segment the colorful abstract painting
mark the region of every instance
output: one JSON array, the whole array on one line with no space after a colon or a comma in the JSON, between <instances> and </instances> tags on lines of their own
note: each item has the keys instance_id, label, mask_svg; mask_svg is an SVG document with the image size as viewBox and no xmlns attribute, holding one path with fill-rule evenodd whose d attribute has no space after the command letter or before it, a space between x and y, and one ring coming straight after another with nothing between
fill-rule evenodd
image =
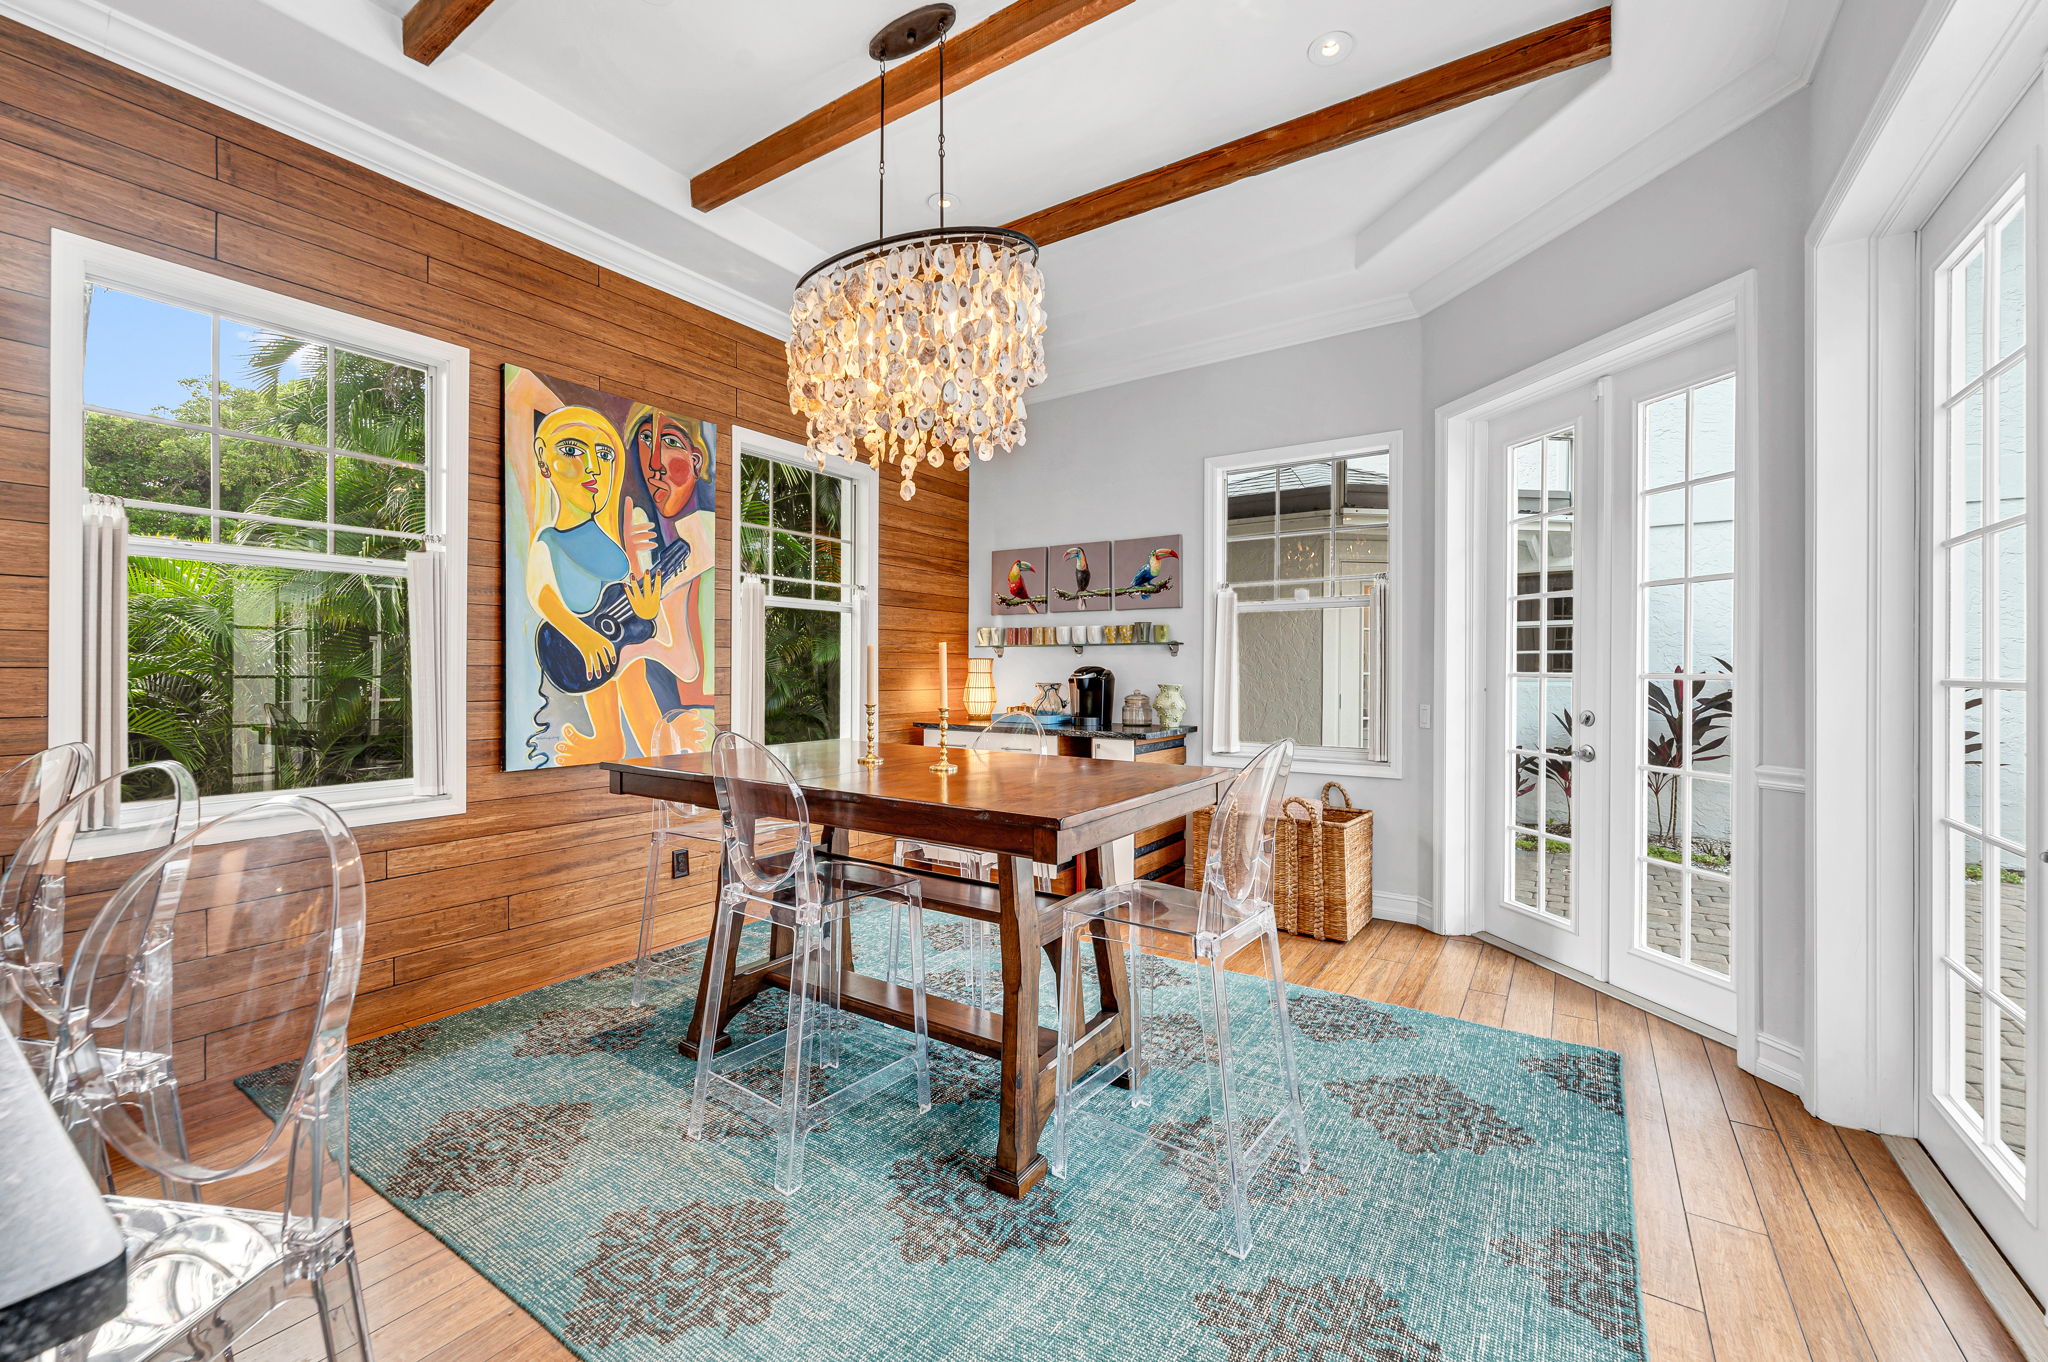
<instances>
[{"instance_id":1,"label":"colorful abstract painting","mask_svg":"<svg viewBox=\"0 0 2048 1362\"><path fill-rule=\"evenodd\" d=\"M507 364L505 383L505 765L510 771L707 750L715 731L716 425Z\"/></svg>"}]
</instances>

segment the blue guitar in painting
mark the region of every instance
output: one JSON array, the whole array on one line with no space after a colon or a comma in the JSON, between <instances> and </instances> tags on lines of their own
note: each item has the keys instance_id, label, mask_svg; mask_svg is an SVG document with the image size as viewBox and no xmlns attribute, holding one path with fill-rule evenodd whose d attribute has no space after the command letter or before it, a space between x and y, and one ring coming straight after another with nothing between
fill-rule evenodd
<instances>
[{"instance_id":1,"label":"blue guitar in painting","mask_svg":"<svg viewBox=\"0 0 2048 1362\"><path fill-rule=\"evenodd\" d=\"M583 694L605 684L617 671L626 648L654 637L656 620L637 615L622 583L616 581L605 586L595 607L578 618L613 645L614 657L594 675L588 673L582 651L552 623L542 622L536 634L536 649L539 665L546 680L565 693ZM665 587L686 568L692 546L680 538L658 549L650 570L661 575Z\"/></svg>"}]
</instances>

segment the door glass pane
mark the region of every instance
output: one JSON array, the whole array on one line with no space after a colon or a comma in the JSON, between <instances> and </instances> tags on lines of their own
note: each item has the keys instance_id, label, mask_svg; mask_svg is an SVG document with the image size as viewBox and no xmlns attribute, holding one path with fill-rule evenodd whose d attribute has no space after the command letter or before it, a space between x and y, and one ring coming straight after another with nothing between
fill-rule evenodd
<instances>
[{"instance_id":1,"label":"door glass pane","mask_svg":"<svg viewBox=\"0 0 2048 1362\"><path fill-rule=\"evenodd\" d=\"M1996 650L1997 676L2002 679L2019 680L2025 677L2027 632L2026 531L2024 527L2014 527L1994 535L1994 551L1996 562L1996 607L1993 612L1993 626L1997 632Z\"/></svg>"},{"instance_id":2,"label":"door glass pane","mask_svg":"<svg viewBox=\"0 0 2048 1362\"><path fill-rule=\"evenodd\" d=\"M1686 493L1682 487L1652 494L1647 497L1644 533L1645 554L1644 575L1648 580L1673 580L1685 575L1687 557L1686 540Z\"/></svg>"},{"instance_id":3,"label":"door glass pane","mask_svg":"<svg viewBox=\"0 0 2048 1362\"><path fill-rule=\"evenodd\" d=\"M1701 387L1693 395L1693 427L1689 476L1696 480L1733 472L1736 428L1735 379L1731 376Z\"/></svg>"},{"instance_id":4,"label":"door glass pane","mask_svg":"<svg viewBox=\"0 0 2048 1362\"><path fill-rule=\"evenodd\" d=\"M1734 584L1729 580L1702 582L1692 588L1691 617L1692 632L1691 669L1695 672L1728 672L1733 670L1734 648Z\"/></svg>"},{"instance_id":5,"label":"door glass pane","mask_svg":"<svg viewBox=\"0 0 2048 1362\"><path fill-rule=\"evenodd\" d=\"M1729 478L1694 486L1692 493L1692 574L1699 576L1730 573L1734 571L1735 550L1734 537L1734 481Z\"/></svg>"},{"instance_id":6,"label":"door glass pane","mask_svg":"<svg viewBox=\"0 0 2048 1362\"><path fill-rule=\"evenodd\" d=\"M2024 345L2026 316L2026 256L2025 205L2018 204L1996 230L1998 265L1998 355L2002 360Z\"/></svg>"},{"instance_id":7,"label":"door glass pane","mask_svg":"<svg viewBox=\"0 0 2048 1362\"><path fill-rule=\"evenodd\" d=\"M1961 265L1950 277L1953 298L1951 342L1954 359L1954 387L1958 388L1980 377L1984 368L1985 251L1981 243L1968 253Z\"/></svg>"},{"instance_id":8,"label":"door glass pane","mask_svg":"<svg viewBox=\"0 0 2048 1362\"><path fill-rule=\"evenodd\" d=\"M1638 532L1646 545L1640 596L1644 647L1638 677L1645 699L1636 767L1645 802L1637 900L1638 937L1649 949L1725 979L1731 969L1733 801L1735 630L1735 384L1725 375L1640 405L1637 426L1644 486L1637 499Z\"/></svg>"},{"instance_id":9,"label":"door glass pane","mask_svg":"<svg viewBox=\"0 0 2048 1362\"><path fill-rule=\"evenodd\" d=\"M1984 524L1985 470L1985 402L1983 389L1976 389L1957 402L1950 414L1950 433L1953 479L1956 490L1955 527L1960 530L1974 529Z\"/></svg>"},{"instance_id":10,"label":"door glass pane","mask_svg":"<svg viewBox=\"0 0 2048 1362\"><path fill-rule=\"evenodd\" d=\"M1676 959L1683 958L1685 875L1682 870L1661 860L1654 853L1644 864L1645 881L1643 891L1643 941L1648 948Z\"/></svg>"},{"instance_id":11,"label":"door glass pane","mask_svg":"<svg viewBox=\"0 0 2048 1362\"><path fill-rule=\"evenodd\" d=\"M1573 499L1573 466L1574 436L1568 432L1548 437L1545 442L1545 456L1548 502L1549 509L1556 510L1569 507Z\"/></svg>"},{"instance_id":12,"label":"door glass pane","mask_svg":"<svg viewBox=\"0 0 2048 1362\"><path fill-rule=\"evenodd\" d=\"M1644 591L1645 669L1652 673L1678 673L1685 670L1685 606L1686 588L1682 585L1648 587Z\"/></svg>"},{"instance_id":13,"label":"door glass pane","mask_svg":"<svg viewBox=\"0 0 2048 1362\"><path fill-rule=\"evenodd\" d=\"M1984 803L1989 735L1993 715L1987 708L1987 693L1979 688L1954 691L1958 730L1950 738L1961 745L1952 750L1958 755L1959 769L1949 815L1968 828L1979 829L1988 826Z\"/></svg>"},{"instance_id":14,"label":"door glass pane","mask_svg":"<svg viewBox=\"0 0 2048 1362\"><path fill-rule=\"evenodd\" d=\"M2019 358L1996 379L1997 453L1998 507L1996 518L2003 519L2022 513L2026 504L2026 451L2027 447L2026 362Z\"/></svg>"},{"instance_id":15,"label":"door glass pane","mask_svg":"<svg viewBox=\"0 0 2048 1362\"><path fill-rule=\"evenodd\" d=\"M1960 863L1958 867L1960 879L1962 962L1972 973L1982 976L1985 966L1986 895L1984 881L1987 872L1984 843L1979 838L1964 836L1959 839Z\"/></svg>"},{"instance_id":16,"label":"door glass pane","mask_svg":"<svg viewBox=\"0 0 2048 1362\"><path fill-rule=\"evenodd\" d=\"M1511 575L1504 585L1510 597L1510 765L1512 784L1508 901L1568 922L1572 913L1573 715L1575 520L1570 511L1574 447L1572 433L1565 432L1509 448L1507 456L1516 485L1515 513L1505 527Z\"/></svg>"},{"instance_id":17,"label":"door glass pane","mask_svg":"<svg viewBox=\"0 0 2048 1362\"><path fill-rule=\"evenodd\" d=\"M1727 975L1731 972L1730 950L1731 896L1729 881L1710 874L1696 874L1691 877L1692 902L1689 923L1689 953L1693 963L1716 974Z\"/></svg>"},{"instance_id":18,"label":"door glass pane","mask_svg":"<svg viewBox=\"0 0 2048 1362\"><path fill-rule=\"evenodd\" d=\"M2027 694L2021 691L2001 691L1996 693L1996 738L1998 757L1998 834L2010 843L2022 846L2028 843L2026 774L2027 766Z\"/></svg>"},{"instance_id":19,"label":"door glass pane","mask_svg":"<svg viewBox=\"0 0 2048 1362\"><path fill-rule=\"evenodd\" d=\"M1983 995L1979 989L1959 980L1961 1058L1960 1071L1952 1090L1955 1096L1982 1121L1986 1113L1985 1087L1986 1040Z\"/></svg>"},{"instance_id":20,"label":"door glass pane","mask_svg":"<svg viewBox=\"0 0 2048 1362\"><path fill-rule=\"evenodd\" d=\"M1999 1138L2008 1150L2024 1163L2027 1153L2026 1117L2027 1113L2026 1033L2023 1025L2009 1015L2000 1012L1998 1020L1998 1060L2000 1108Z\"/></svg>"}]
</instances>

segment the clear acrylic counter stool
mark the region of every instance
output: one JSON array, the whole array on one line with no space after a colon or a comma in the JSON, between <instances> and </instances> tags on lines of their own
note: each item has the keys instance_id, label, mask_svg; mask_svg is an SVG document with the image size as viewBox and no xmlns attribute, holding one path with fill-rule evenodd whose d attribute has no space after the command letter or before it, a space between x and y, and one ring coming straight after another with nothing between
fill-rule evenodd
<instances>
[{"instance_id":1,"label":"clear acrylic counter stool","mask_svg":"<svg viewBox=\"0 0 2048 1362\"><path fill-rule=\"evenodd\" d=\"M929 1046L925 1006L921 892L916 876L873 864L818 857L804 796L786 767L767 747L726 731L712 745L713 776L724 824L725 880L717 906L710 960L726 960L736 934L751 921L769 924L772 940L789 940L787 1018L784 1028L718 1053L710 1043L699 1048L687 1126L690 1139L702 1138L713 1087L733 1109L768 1123L780 1139L774 1185L787 1196L801 1187L805 1137L820 1121L908 1078L914 1082L920 1112L931 1109ZM841 1042L840 995L846 920L871 900L878 910L903 911L908 917L913 1034L908 1052L820 1098L811 1096L811 1066L837 1067ZM781 1051L779 1097L766 1097L728 1075ZM725 971L711 969L702 1035L720 1035Z\"/></svg>"},{"instance_id":2,"label":"clear acrylic counter stool","mask_svg":"<svg viewBox=\"0 0 2048 1362\"><path fill-rule=\"evenodd\" d=\"M47 1039L23 1037L22 1044L90 1172L109 1191L112 1175L106 1149L87 1108L80 1076L68 1067L67 1028L77 1019L65 1012L65 990L80 961L66 958L66 944L91 923L93 906L124 886L160 852L189 835L199 825L200 803L192 774L175 760L128 768L86 788L45 819L21 844L0 879L0 991L7 992L7 1024L19 1034L24 1020L40 1025ZM166 1148L183 1150L183 1121L174 1058L168 972L139 970L122 1002L129 1020L124 1046L99 1046L100 1083L139 1110L155 1139ZM94 838L93 831L117 815L121 823L120 839ZM148 891L176 894L177 885L158 879ZM166 1195L185 1195L191 1189L166 1181Z\"/></svg>"},{"instance_id":3,"label":"clear acrylic counter stool","mask_svg":"<svg viewBox=\"0 0 2048 1362\"><path fill-rule=\"evenodd\" d=\"M1281 1140L1291 1137L1300 1172L1308 1172L1312 1162L1295 1063L1272 895L1275 830L1293 754L1291 740L1269 745L1230 782L1212 817L1203 888L1198 891L1147 880L1078 893L1057 905L1063 916L1054 1129L1049 1165L1056 1177L1067 1173L1077 1111L1126 1077L1132 1106L1148 1106L1158 1075L1146 1069L1142 955L1192 960L1209 974L1200 984L1203 1029L1215 1044L1215 1063L1208 1066L1210 1110L1206 1124L1225 1207L1224 1247L1235 1257L1245 1257L1251 1246L1250 1185L1279 1153ZM1270 991L1270 1015L1282 1081L1280 1107L1256 1122L1245 1113L1227 993L1229 959L1253 943L1262 943ZM1080 951L1090 935L1125 953L1128 966L1128 1049L1089 1074L1076 1073L1075 1055L1081 1040Z\"/></svg>"},{"instance_id":4,"label":"clear acrylic counter stool","mask_svg":"<svg viewBox=\"0 0 2048 1362\"><path fill-rule=\"evenodd\" d=\"M215 820L169 846L126 883L86 930L65 985L64 1066L77 1077L79 1100L106 1141L141 1168L196 1191L175 1201L112 1195L106 1199L127 1246L127 1301L120 1316L55 1351L56 1362L194 1362L235 1357L239 1338L289 1297L311 1291L324 1352L330 1362L370 1362L370 1341L350 1223L347 1153L347 1027L359 975L364 929L363 877L357 843L336 813L308 797L280 796ZM181 907L201 937L206 907L235 905L240 929L269 944L245 965L239 991L247 993L276 977L307 982L309 1005L279 1021L254 1064L275 1057L272 1116L250 1121L262 1138L235 1142L225 1165L197 1160L131 1109L104 1062L107 1057L157 1045L175 995L177 972L186 970L199 996L222 980L202 967L210 963L239 964L234 954L209 956L202 940L179 952L174 933ZM199 1191L284 1163L282 1210L200 1204Z\"/></svg>"}]
</instances>

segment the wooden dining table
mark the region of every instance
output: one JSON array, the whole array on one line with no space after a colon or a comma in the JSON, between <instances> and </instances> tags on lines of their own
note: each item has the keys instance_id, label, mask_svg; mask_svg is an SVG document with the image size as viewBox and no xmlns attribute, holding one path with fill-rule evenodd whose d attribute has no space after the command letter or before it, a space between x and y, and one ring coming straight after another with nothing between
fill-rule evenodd
<instances>
[{"instance_id":1,"label":"wooden dining table","mask_svg":"<svg viewBox=\"0 0 2048 1362\"><path fill-rule=\"evenodd\" d=\"M1037 888L1034 863L1076 862L1082 885L1095 888L1135 879L1133 834L1214 805L1234 770L997 751L953 750L954 774L932 772L937 748L906 745L880 745L881 766L861 766L859 745L847 740L774 745L801 790L826 855L854 860L855 833L942 843L994 853L999 869L994 885L934 872L920 872L923 908L996 925L1002 964L1002 1008L994 1012L933 995L926 1002L930 1037L1001 1060L1000 1124L987 1185L1014 1198L1027 1194L1046 1173L1038 1141L1052 1113L1057 1034L1040 1023L1040 951L1059 972L1061 920L1056 897ZM605 763L613 793L717 807L709 753ZM1101 986L1099 1010L1084 1021L1077 1050L1077 1075L1121 1053L1127 1045L1125 958L1098 939L1093 950ZM740 969L737 932L725 959L704 961L704 983L723 971L726 1002L713 1051L731 1042L722 1027L744 1002L769 987L789 986L788 942L771 943L769 963ZM911 989L859 971L853 951L846 951L840 992L845 1010L906 1029L912 1026ZM680 1048L694 1056L705 1042L703 1001L708 989L700 986L698 1004Z\"/></svg>"}]
</instances>

